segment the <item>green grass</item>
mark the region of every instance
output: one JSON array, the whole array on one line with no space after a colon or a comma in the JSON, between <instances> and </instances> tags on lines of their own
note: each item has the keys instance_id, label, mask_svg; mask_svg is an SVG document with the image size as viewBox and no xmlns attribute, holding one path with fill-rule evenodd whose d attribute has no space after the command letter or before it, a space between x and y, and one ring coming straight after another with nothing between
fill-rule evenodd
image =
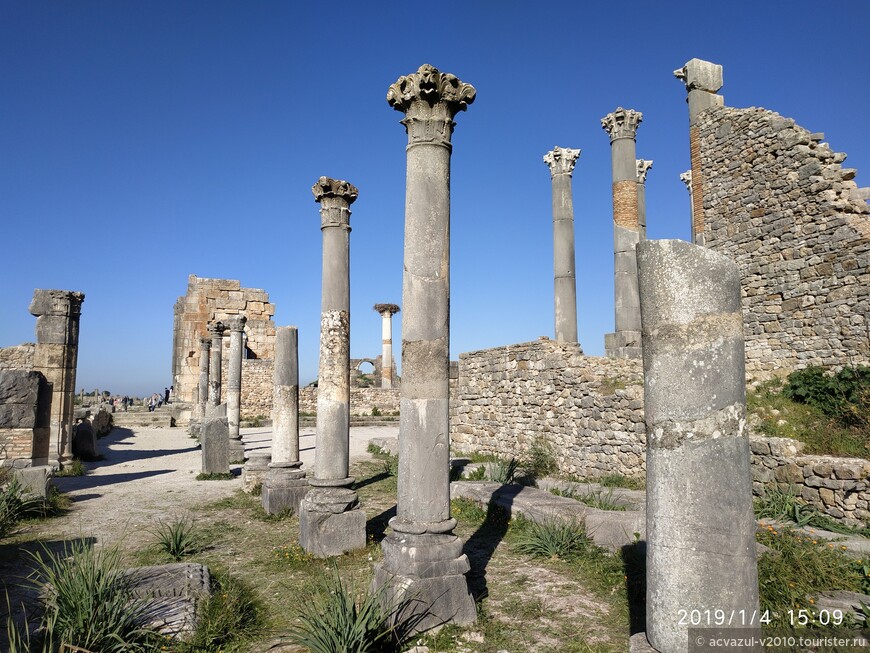
<instances>
[{"instance_id":1,"label":"green grass","mask_svg":"<svg viewBox=\"0 0 870 653\"><path fill-rule=\"evenodd\" d=\"M231 473L201 473L196 476L196 480L200 481L231 480L235 479L235 475Z\"/></svg>"},{"instance_id":2,"label":"green grass","mask_svg":"<svg viewBox=\"0 0 870 653\"><path fill-rule=\"evenodd\" d=\"M513 520L513 527L519 533L513 549L517 552L539 558L556 558L567 560L575 557L594 546L591 539L587 537L585 530L581 524L555 520L543 522L536 522L519 517Z\"/></svg>"},{"instance_id":3,"label":"green grass","mask_svg":"<svg viewBox=\"0 0 870 653\"><path fill-rule=\"evenodd\" d=\"M201 549L200 536L196 530L192 520L187 518L183 518L168 522L160 520L154 532L156 539L156 545L157 549L175 561L179 561L186 557L194 554Z\"/></svg>"},{"instance_id":4,"label":"green grass","mask_svg":"<svg viewBox=\"0 0 870 653\"><path fill-rule=\"evenodd\" d=\"M562 490L558 488L554 488L549 491L556 496L562 496L574 499L596 509L610 511L625 511L626 507L618 502L614 497L613 487L606 490L591 490L586 492L582 492L572 489Z\"/></svg>"},{"instance_id":5,"label":"green grass","mask_svg":"<svg viewBox=\"0 0 870 653\"><path fill-rule=\"evenodd\" d=\"M791 488L784 490L771 486L766 489L763 495L754 499L754 508L756 517L792 522L798 526L810 526L836 533L866 537L870 537L870 527L852 527L841 524L820 512L815 506L808 504L798 496L796 488Z\"/></svg>"},{"instance_id":6,"label":"green grass","mask_svg":"<svg viewBox=\"0 0 870 653\"><path fill-rule=\"evenodd\" d=\"M87 472L81 460L75 459L68 463L66 463L61 470L55 473L55 476L60 477L73 477L84 476Z\"/></svg>"},{"instance_id":7,"label":"green grass","mask_svg":"<svg viewBox=\"0 0 870 653\"><path fill-rule=\"evenodd\" d=\"M629 489L632 490L646 490L645 477L630 477L615 473L611 473L595 479L596 482L605 487Z\"/></svg>"}]
</instances>

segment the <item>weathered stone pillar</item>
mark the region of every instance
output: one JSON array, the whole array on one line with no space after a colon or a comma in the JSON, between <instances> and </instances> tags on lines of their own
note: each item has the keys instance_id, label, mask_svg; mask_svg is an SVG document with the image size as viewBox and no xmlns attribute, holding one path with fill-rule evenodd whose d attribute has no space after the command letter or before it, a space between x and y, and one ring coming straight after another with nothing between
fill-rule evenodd
<instances>
[{"instance_id":1,"label":"weathered stone pillar","mask_svg":"<svg viewBox=\"0 0 870 653\"><path fill-rule=\"evenodd\" d=\"M400 311L400 307L395 304L390 304L375 304L373 309L381 315L382 319L382 346L381 369L381 388L393 388L393 373L392 338L392 316Z\"/></svg>"},{"instance_id":2,"label":"weathered stone pillar","mask_svg":"<svg viewBox=\"0 0 870 653\"><path fill-rule=\"evenodd\" d=\"M205 417L209 391L210 351L211 345L211 341L210 337L201 337L200 342L199 377L197 403L195 409L195 418L200 420Z\"/></svg>"},{"instance_id":3,"label":"weathered stone pillar","mask_svg":"<svg viewBox=\"0 0 870 653\"><path fill-rule=\"evenodd\" d=\"M723 106L725 98L716 94L723 85L723 66L693 58L680 69L674 71L675 77L683 81L688 92L690 149L691 171L692 231L693 243L704 245L705 219L703 201L703 176L701 168L699 133L697 123L699 112L711 107Z\"/></svg>"},{"instance_id":4,"label":"weathered stone pillar","mask_svg":"<svg viewBox=\"0 0 870 653\"><path fill-rule=\"evenodd\" d=\"M222 362L223 336L226 326L219 320L208 325L208 330L211 334L211 339L209 373L209 385L207 415L213 407L214 408L220 405L222 384L221 380L222 368Z\"/></svg>"},{"instance_id":5,"label":"weathered stone pillar","mask_svg":"<svg viewBox=\"0 0 870 653\"><path fill-rule=\"evenodd\" d=\"M84 298L84 293L69 291L36 289L29 310L36 318L36 346L34 356L34 369L42 373L51 389L50 406L40 405L37 412L46 413L37 416L37 423L48 425L48 432L38 428L34 430L33 466L49 464L56 467L72 459L72 430L75 423L74 416L75 385L81 308Z\"/></svg>"},{"instance_id":6,"label":"weathered stone pillar","mask_svg":"<svg viewBox=\"0 0 870 653\"><path fill-rule=\"evenodd\" d=\"M578 342L578 332L576 298L574 219L572 187L572 173L582 150L556 147L544 155L543 159L550 169L552 184L553 235L554 249L554 293L555 337L558 342Z\"/></svg>"},{"instance_id":7,"label":"weathered stone pillar","mask_svg":"<svg viewBox=\"0 0 870 653\"><path fill-rule=\"evenodd\" d=\"M239 427L240 418L241 383L243 351L243 339L244 329L247 319L243 314L227 320L230 333L230 342L229 357L227 369L227 389L226 393L227 407L227 414L230 443L230 457L232 462L239 462L244 460L244 446L241 439Z\"/></svg>"},{"instance_id":8,"label":"weathered stone pillar","mask_svg":"<svg viewBox=\"0 0 870 653\"><path fill-rule=\"evenodd\" d=\"M653 160L636 159L637 177L638 209L638 218L640 241L646 240L646 229L647 225L646 220L645 187L645 182L647 175L653 164Z\"/></svg>"},{"instance_id":9,"label":"weathered stone pillar","mask_svg":"<svg viewBox=\"0 0 870 653\"><path fill-rule=\"evenodd\" d=\"M388 89L387 100L392 107L405 113L403 123L408 134L406 184L403 296L402 364L397 515L389 521L393 531L382 541L384 560L376 567L374 585L386 588L386 600L411 600L407 610L422 617L416 628L420 632L447 622L471 623L477 615L464 573L471 569L460 539L452 533L457 521L450 516L448 387L449 381L449 294L450 156L454 116L475 99L475 88L426 64L415 73L401 78Z\"/></svg>"},{"instance_id":10,"label":"weathered stone pillar","mask_svg":"<svg viewBox=\"0 0 870 653\"><path fill-rule=\"evenodd\" d=\"M642 316L645 420L647 428L647 638L654 648L665 653L685 652L689 647L686 619L681 626L681 610L697 610L703 615L723 610L725 615L736 615L730 627L748 626L753 614L759 616L749 444L746 430L744 345L738 265L723 255L680 240L642 242L637 248Z\"/></svg>"},{"instance_id":11,"label":"weathered stone pillar","mask_svg":"<svg viewBox=\"0 0 870 653\"><path fill-rule=\"evenodd\" d=\"M298 383L298 332L295 326L276 328L276 338L273 383L272 438L272 458L263 484L262 501L264 510L269 514L278 514L290 508L299 515L301 501L309 489L299 456Z\"/></svg>"},{"instance_id":12,"label":"weathered stone pillar","mask_svg":"<svg viewBox=\"0 0 870 653\"><path fill-rule=\"evenodd\" d=\"M622 358L641 358L640 315L637 282L635 247L641 239L639 213L635 133L643 117L640 112L619 107L601 120L602 127L608 132L611 140L614 241L615 327L615 333L605 334L605 351L608 356Z\"/></svg>"},{"instance_id":13,"label":"weathered stone pillar","mask_svg":"<svg viewBox=\"0 0 870 653\"><path fill-rule=\"evenodd\" d=\"M698 242L695 234L694 205L692 189L692 170L690 169L680 175L680 179L684 184L688 191L690 200L691 234L691 240L694 244Z\"/></svg>"},{"instance_id":14,"label":"weathered stone pillar","mask_svg":"<svg viewBox=\"0 0 870 653\"><path fill-rule=\"evenodd\" d=\"M350 487L355 480L349 476L349 422L350 408L349 357L350 337L349 314L349 206L358 196L358 189L346 181L321 177L312 189L316 201L320 203L321 227L323 239L321 336L317 402L317 424L314 477L309 479L311 489L301 504L300 521L300 544L306 551L321 557L336 555L365 546L365 515L359 508L357 493Z\"/></svg>"}]
</instances>

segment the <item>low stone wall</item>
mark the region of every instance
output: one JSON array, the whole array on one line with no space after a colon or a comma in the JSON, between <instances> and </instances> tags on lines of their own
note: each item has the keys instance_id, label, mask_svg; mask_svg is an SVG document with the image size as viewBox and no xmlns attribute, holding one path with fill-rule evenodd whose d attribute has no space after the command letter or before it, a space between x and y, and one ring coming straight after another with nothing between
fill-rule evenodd
<instances>
[{"instance_id":1,"label":"low stone wall","mask_svg":"<svg viewBox=\"0 0 870 653\"><path fill-rule=\"evenodd\" d=\"M785 438L770 438L754 436L750 440L752 457L753 492L760 496L768 486L776 486L783 490L791 488L807 502L834 519L848 525L858 526L870 522L870 460L827 456L801 455L803 443Z\"/></svg>"},{"instance_id":2,"label":"low stone wall","mask_svg":"<svg viewBox=\"0 0 870 653\"><path fill-rule=\"evenodd\" d=\"M645 475L644 459L646 442L643 409L642 365L640 361L584 356L579 344L541 340L460 354L458 378L451 386L450 433L455 451L487 453L505 457L523 457L538 443L544 443L555 457L560 472L593 479L613 472L635 477Z\"/></svg>"},{"instance_id":3,"label":"low stone wall","mask_svg":"<svg viewBox=\"0 0 870 653\"><path fill-rule=\"evenodd\" d=\"M351 387L350 408L351 415L371 415L373 409L377 408L382 415L397 414L399 410L400 400L399 388L386 389L376 388L359 388ZM312 415L316 413L317 407L317 389L309 386L300 389L299 396L299 409L300 413Z\"/></svg>"},{"instance_id":4,"label":"low stone wall","mask_svg":"<svg viewBox=\"0 0 870 653\"><path fill-rule=\"evenodd\" d=\"M37 433L45 430L37 423L40 392L46 393L45 377L40 372L18 369L0 369L0 464L9 464L17 466L30 464L34 455L34 439Z\"/></svg>"}]
</instances>

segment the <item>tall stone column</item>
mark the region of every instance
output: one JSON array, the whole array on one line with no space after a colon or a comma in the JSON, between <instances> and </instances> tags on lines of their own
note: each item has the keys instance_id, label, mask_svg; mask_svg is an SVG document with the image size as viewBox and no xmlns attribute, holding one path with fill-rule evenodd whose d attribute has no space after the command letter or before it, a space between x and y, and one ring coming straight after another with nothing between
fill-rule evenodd
<instances>
[{"instance_id":1,"label":"tall stone column","mask_svg":"<svg viewBox=\"0 0 870 653\"><path fill-rule=\"evenodd\" d=\"M209 380L211 337L202 337L200 340L200 348L199 371L198 393L195 417L200 420L205 417L209 391Z\"/></svg>"},{"instance_id":2,"label":"tall stone column","mask_svg":"<svg viewBox=\"0 0 870 653\"><path fill-rule=\"evenodd\" d=\"M373 309L381 315L382 319L382 346L381 369L381 388L386 388L388 389L393 387L393 367L394 369L392 350L392 316L400 311L400 307L395 304L387 304L375 304Z\"/></svg>"},{"instance_id":3,"label":"tall stone column","mask_svg":"<svg viewBox=\"0 0 870 653\"><path fill-rule=\"evenodd\" d=\"M552 184L553 235L554 247L554 293L555 337L558 342L578 342L578 334L576 296L573 195L572 190L572 173L582 150L556 147L544 155L543 159L550 169Z\"/></svg>"},{"instance_id":4,"label":"tall stone column","mask_svg":"<svg viewBox=\"0 0 870 653\"><path fill-rule=\"evenodd\" d=\"M390 87L386 98L391 106L406 115L402 122L408 134L406 184L403 295L402 364L397 515L389 521L393 531L382 541L384 560L376 567L374 585L385 588L386 600L412 600L407 609L421 617L415 629L423 631L447 622L471 623L477 615L464 573L471 569L460 539L452 533L457 521L450 516L448 387L449 381L449 255L451 138L455 115L475 99L475 88L426 64L415 73L402 77Z\"/></svg>"},{"instance_id":5,"label":"tall stone column","mask_svg":"<svg viewBox=\"0 0 870 653\"><path fill-rule=\"evenodd\" d=\"M722 254L679 240L641 242L637 249L642 316L645 420L647 428L647 638L654 648L665 653L690 651L686 621L681 619L681 610L698 610L702 615L722 611L727 615L737 615L728 628L751 626L752 614L758 619L758 591L749 443L746 427L744 346L739 267Z\"/></svg>"},{"instance_id":6,"label":"tall stone column","mask_svg":"<svg viewBox=\"0 0 870 653\"><path fill-rule=\"evenodd\" d=\"M358 189L346 181L321 177L312 189L316 202L320 203L321 227L323 241L321 330L317 404L317 424L314 477L309 479L311 489L301 504L300 521L300 544L306 551L321 557L336 555L365 546L365 515L359 508L357 493L350 487L355 480L349 476L349 417L350 413L349 350L350 345L349 286L349 261L350 205L358 196Z\"/></svg>"},{"instance_id":7,"label":"tall stone column","mask_svg":"<svg viewBox=\"0 0 870 653\"><path fill-rule=\"evenodd\" d=\"M240 434L240 413L243 342L244 329L247 319L243 314L227 320L230 333L230 342L229 357L227 369L227 389L226 394L228 423L230 443L230 456L232 462L244 461L244 447Z\"/></svg>"},{"instance_id":8,"label":"tall stone column","mask_svg":"<svg viewBox=\"0 0 870 653\"><path fill-rule=\"evenodd\" d=\"M691 169L680 174L680 179L684 184L688 191L690 200L691 234L691 240L693 243L697 243L695 231L694 210L694 205L692 187L692 170Z\"/></svg>"},{"instance_id":9,"label":"tall stone column","mask_svg":"<svg viewBox=\"0 0 870 653\"><path fill-rule=\"evenodd\" d=\"M699 131L697 123L699 114L706 108L724 106L724 98L716 94L723 85L723 66L693 58L680 69L674 71L674 76L684 82L688 94L687 101L689 108L689 123L691 174L692 227L693 243L704 245L705 219L703 203L703 174L701 169Z\"/></svg>"},{"instance_id":10,"label":"tall stone column","mask_svg":"<svg viewBox=\"0 0 870 653\"><path fill-rule=\"evenodd\" d=\"M614 239L615 333L605 334L605 351L608 356L622 358L640 358L641 354L639 301L638 297L635 247L641 239L639 213L636 153L636 131L643 117L640 112L619 107L601 120L602 127L609 133L611 144Z\"/></svg>"},{"instance_id":11,"label":"tall stone column","mask_svg":"<svg viewBox=\"0 0 870 653\"><path fill-rule=\"evenodd\" d=\"M74 415L75 386L81 307L84 300L84 293L71 291L36 289L29 310L36 318L36 343L33 368L42 373L51 389L50 406L39 402L37 424L48 424L48 433L43 429L36 429L34 433L32 464L36 466L49 464L56 467L72 459L72 428L75 422Z\"/></svg>"},{"instance_id":12,"label":"tall stone column","mask_svg":"<svg viewBox=\"0 0 870 653\"><path fill-rule=\"evenodd\" d=\"M273 383L272 436L272 457L262 490L262 504L267 514L277 514L289 509L300 515L300 503L309 489L299 456L298 383L298 332L295 326L276 328L276 336Z\"/></svg>"},{"instance_id":13,"label":"tall stone column","mask_svg":"<svg viewBox=\"0 0 870 653\"><path fill-rule=\"evenodd\" d=\"M207 415L221 404L221 399L222 381L221 383L222 365L223 334L227 327L221 322L217 321L208 325L208 330L211 335L211 339L209 373L209 383Z\"/></svg>"},{"instance_id":14,"label":"tall stone column","mask_svg":"<svg viewBox=\"0 0 870 653\"><path fill-rule=\"evenodd\" d=\"M646 229L647 225L646 220L645 183L647 175L653 164L653 160L636 159L637 179L638 207L638 218L640 241L646 240Z\"/></svg>"}]
</instances>

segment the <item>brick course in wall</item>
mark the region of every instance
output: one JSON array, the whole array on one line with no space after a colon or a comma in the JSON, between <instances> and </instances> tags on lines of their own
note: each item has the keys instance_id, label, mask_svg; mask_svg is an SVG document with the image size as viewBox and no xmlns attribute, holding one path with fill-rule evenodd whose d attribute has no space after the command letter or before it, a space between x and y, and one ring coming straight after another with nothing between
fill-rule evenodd
<instances>
[{"instance_id":1,"label":"brick course in wall","mask_svg":"<svg viewBox=\"0 0 870 653\"><path fill-rule=\"evenodd\" d=\"M848 361L870 363L870 210L854 180L856 170L841 168L846 155L832 151L819 134L813 134L778 114L763 109L719 107L701 112L698 122L699 159L702 171L706 246L735 259L741 270L746 346L747 375L759 380L809 365L840 366Z\"/></svg>"}]
</instances>

